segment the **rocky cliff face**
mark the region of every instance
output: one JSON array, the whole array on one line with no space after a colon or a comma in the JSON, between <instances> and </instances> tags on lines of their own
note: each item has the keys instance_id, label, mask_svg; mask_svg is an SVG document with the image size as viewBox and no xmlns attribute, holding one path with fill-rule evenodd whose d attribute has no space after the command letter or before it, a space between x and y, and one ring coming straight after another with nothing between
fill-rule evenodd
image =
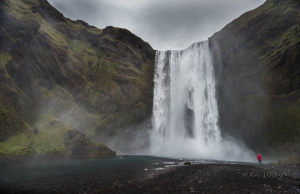
<instances>
[{"instance_id":1,"label":"rocky cliff face","mask_svg":"<svg viewBox=\"0 0 300 194\"><path fill-rule=\"evenodd\" d=\"M153 94L153 77L155 53L151 46L125 29L110 27L100 30L82 21L72 21L66 18L45 0L5 0L0 2L0 42L0 142L0 152L5 153L3 146L13 136L23 134L30 142L38 136L34 133L34 127L41 124L38 118L46 116L58 120L66 126L73 128L88 135L107 133L117 130L135 123L140 123L151 115ZM45 148L45 153L52 148ZM59 139L64 134L60 134ZM26 153L31 151L27 149Z\"/></svg>"},{"instance_id":2,"label":"rocky cliff face","mask_svg":"<svg viewBox=\"0 0 300 194\"><path fill-rule=\"evenodd\" d=\"M242 138L249 146L255 150L269 152L271 148L284 153L300 153L300 65L300 1L296 0L267 0L263 5L254 10L247 12L229 24L220 31L216 33L209 39L214 58L217 83L218 99L218 103L220 115L220 124L224 134L233 134Z\"/></svg>"},{"instance_id":3,"label":"rocky cliff face","mask_svg":"<svg viewBox=\"0 0 300 194\"><path fill-rule=\"evenodd\" d=\"M115 132L134 124L135 126L151 116L153 96L153 77L155 53L151 46L125 29L110 27L100 30L82 21L72 21L66 18L45 0L2 0L0 4L0 153L21 154L66 154L78 157L112 157L115 153L103 145L91 142L82 133L89 137L99 136L109 144L109 140L102 135L114 136ZM213 55L216 73L218 105L223 136L232 135L239 137L251 148L260 152L273 150L291 153L300 153L300 11L300 2L296 0L267 0L262 6L243 15L212 36L209 40ZM131 141L132 136L126 132L123 136ZM121 147L127 147L122 142Z\"/></svg>"}]
</instances>

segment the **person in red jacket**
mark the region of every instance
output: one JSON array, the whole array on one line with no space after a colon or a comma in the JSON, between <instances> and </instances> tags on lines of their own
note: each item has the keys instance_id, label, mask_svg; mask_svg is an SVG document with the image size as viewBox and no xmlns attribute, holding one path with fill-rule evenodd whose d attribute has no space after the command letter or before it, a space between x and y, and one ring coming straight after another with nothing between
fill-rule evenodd
<instances>
[{"instance_id":1,"label":"person in red jacket","mask_svg":"<svg viewBox=\"0 0 300 194\"><path fill-rule=\"evenodd\" d=\"M261 163L262 165L262 158L260 154L257 155L257 159L260 165Z\"/></svg>"}]
</instances>

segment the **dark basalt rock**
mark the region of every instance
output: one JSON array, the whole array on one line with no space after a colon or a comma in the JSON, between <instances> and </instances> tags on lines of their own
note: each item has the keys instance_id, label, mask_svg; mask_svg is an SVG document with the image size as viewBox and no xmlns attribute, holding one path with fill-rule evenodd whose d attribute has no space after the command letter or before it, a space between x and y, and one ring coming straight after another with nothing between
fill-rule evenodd
<instances>
[{"instance_id":1,"label":"dark basalt rock","mask_svg":"<svg viewBox=\"0 0 300 194\"><path fill-rule=\"evenodd\" d=\"M292 0L267 0L264 4L257 8L244 14L224 27L222 30L214 34L209 40L210 46L212 50L215 67L217 99L220 117L220 124L223 136L227 134L243 139L248 146L256 150L263 150L267 153L274 149L283 153L300 153L299 147L300 131L300 95L299 91L300 87L300 29L299 20L300 1Z\"/></svg>"},{"instance_id":2,"label":"dark basalt rock","mask_svg":"<svg viewBox=\"0 0 300 194\"><path fill-rule=\"evenodd\" d=\"M33 132L36 136L39 132L39 129L38 128L34 128L33 131Z\"/></svg>"},{"instance_id":3,"label":"dark basalt rock","mask_svg":"<svg viewBox=\"0 0 300 194\"><path fill-rule=\"evenodd\" d=\"M85 137L84 135L73 129L74 130L71 130L67 131L64 135L64 139L67 140L71 140L75 138L79 137L79 139L84 139Z\"/></svg>"},{"instance_id":4,"label":"dark basalt rock","mask_svg":"<svg viewBox=\"0 0 300 194\"><path fill-rule=\"evenodd\" d=\"M191 162L185 162L184 165L190 166L191 164Z\"/></svg>"},{"instance_id":5,"label":"dark basalt rock","mask_svg":"<svg viewBox=\"0 0 300 194\"><path fill-rule=\"evenodd\" d=\"M69 148L72 157L83 157L102 158L113 157L117 154L116 153L105 146L101 144L92 142L85 137L85 135L73 129L68 131L64 134L65 144Z\"/></svg>"},{"instance_id":6,"label":"dark basalt rock","mask_svg":"<svg viewBox=\"0 0 300 194\"><path fill-rule=\"evenodd\" d=\"M107 149L107 147L103 145L94 143L86 139L80 141L78 141L73 147L71 151L72 152L71 156L75 157L79 157L98 158L105 158L117 156L115 155L117 154L113 151L109 149Z\"/></svg>"}]
</instances>

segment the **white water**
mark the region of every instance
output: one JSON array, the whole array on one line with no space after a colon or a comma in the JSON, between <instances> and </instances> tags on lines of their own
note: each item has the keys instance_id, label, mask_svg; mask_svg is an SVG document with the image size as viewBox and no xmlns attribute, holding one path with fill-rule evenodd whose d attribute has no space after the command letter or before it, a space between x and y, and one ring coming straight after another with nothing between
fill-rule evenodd
<instances>
[{"instance_id":1,"label":"white water","mask_svg":"<svg viewBox=\"0 0 300 194\"><path fill-rule=\"evenodd\" d=\"M209 48L208 41L193 44L185 50L179 51L157 51L156 56L156 63L154 80L155 86L154 90L153 113L152 123L153 127L153 131L151 135L151 145L150 150L151 154L161 156L198 158L213 159L232 160L249 161L248 150L233 142L222 141L220 128L218 123L219 117L216 97L214 72L211 55Z\"/></svg>"}]
</instances>

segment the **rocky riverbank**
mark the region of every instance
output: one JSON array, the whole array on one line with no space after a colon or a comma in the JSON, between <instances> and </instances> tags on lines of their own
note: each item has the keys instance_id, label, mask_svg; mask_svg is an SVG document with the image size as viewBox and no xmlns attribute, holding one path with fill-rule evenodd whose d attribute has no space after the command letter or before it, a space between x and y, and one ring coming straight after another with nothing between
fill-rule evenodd
<instances>
[{"instance_id":1,"label":"rocky riverbank","mask_svg":"<svg viewBox=\"0 0 300 194\"><path fill-rule=\"evenodd\" d=\"M158 175L152 179L150 179L121 186L116 186L112 188L101 191L100 193L223 193L286 193L300 193L300 169L299 165L284 165L272 164L254 165L238 164L200 164L188 166L178 167L166 173Z\"/></svg>"},{"instance_id":2,"label":"rocky riverbank","mask_svg":"<svg viewBox=\"0 0 300 194\"><path fill-rule=\"evenodd\" d=\"M15 163L19 161L14 158L15 157L6 156L0 156L0 164L5 163Z\"/></svg>"}]
</instances>

